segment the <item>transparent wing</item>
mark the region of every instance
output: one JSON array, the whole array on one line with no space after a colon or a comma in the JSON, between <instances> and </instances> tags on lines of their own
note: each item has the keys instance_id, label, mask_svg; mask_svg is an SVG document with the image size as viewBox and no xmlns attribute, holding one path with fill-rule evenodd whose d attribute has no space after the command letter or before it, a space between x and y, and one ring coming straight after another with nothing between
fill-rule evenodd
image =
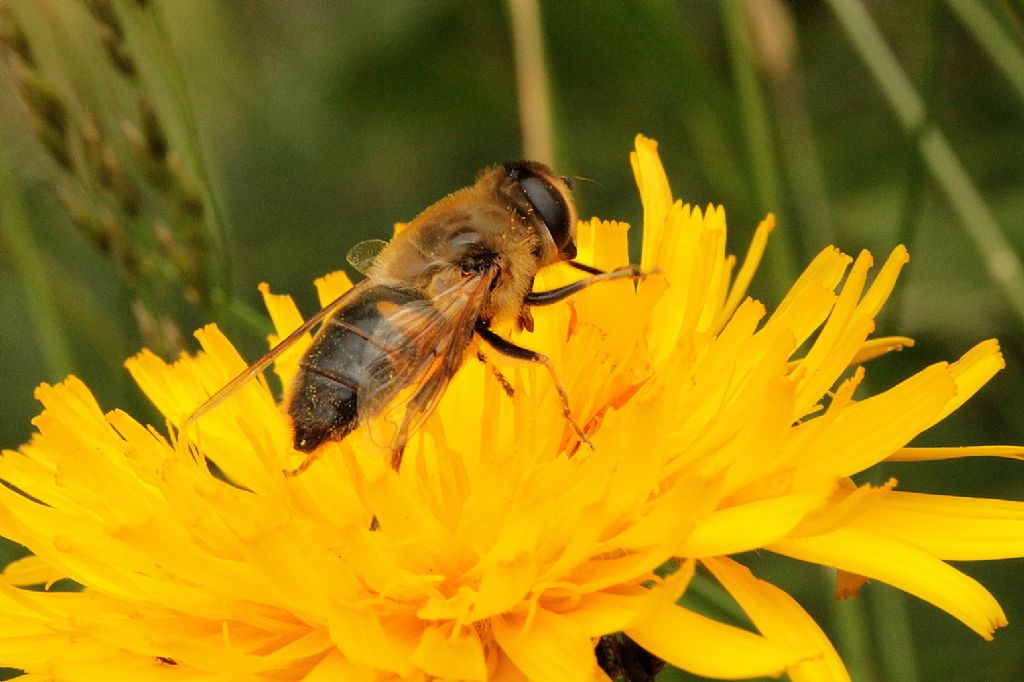
<instances>
[{"instance_id":1,"label":"transparent wing","mask_svg":"<svg viewBox=\"0 0 1024 682\"><path fill-rule=\"evenodd\" d=\"M461 365L474 332L474 327L495 271L488 271L480 274L468 275L446 273L453 281L436 296L407 303L388 315L371 342L383 351L367 364L360 384L359 405L360 422L365 422L385 411L405 405L402 430L407 434L418 428L435 407L448 384ZM414 386L399 402L395 402L399 393Z\"/></svg>"},{"instance_id":2,"label":"transparent wing","mask_svg":"<svg viewBox=\"0 0 1024 682\"><path fill-rule=\"evenodd\" d=\"M268 367L283 353L315 326L350 301L359 297L364 289L372 286L373 282L368 279L357 284L313 315L273 348L212 395L194 411L182 424L182 431L205 414L216 407Z\"/></svg>"},{"instance_id":3,"label":"transparent wing","mask_svg":"<svg viewBox=\"0 0 1024 682\"><path fill-rule=\"evenodd\" d=\"M383 249L388 246L389 242L377 239L373 239L360 242L351 247L346 256L347 262L354 268L363 275L367 275L370 269Z\"/></svg>"}]
</instances>

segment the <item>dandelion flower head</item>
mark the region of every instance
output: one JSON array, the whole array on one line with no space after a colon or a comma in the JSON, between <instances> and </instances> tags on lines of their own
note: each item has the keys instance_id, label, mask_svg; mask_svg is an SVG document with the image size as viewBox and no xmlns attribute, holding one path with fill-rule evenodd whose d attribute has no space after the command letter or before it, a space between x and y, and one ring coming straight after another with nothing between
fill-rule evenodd
<instances>
[{"instance_id":1,"label":"dandelion flower head","mask_svg":"<svg viewBox=\"0 0 1024 682\"><path fill-rule=\"evenodd\" d=\"M879 394L853 398L866 370L860 364L910 340L872 337L876 317L909 257L901 246L870 276L873 258L826 249L813 260L774 312L745 294L775 220L763 220L741 265L727 255L725 213L721 207L696 208L673 199L653 141L640 136L631 158L645 212L641 268L653 276L593 286L561 304L535 309L535 331L513 339L550 357L593 448L584 446L565 420L551 378L538 367L497 364L514 389L509 397L488 366L471 359L459 370L434 413L410 440L400 472L389 468L387 448L366 429L324 447L318 461L297 477L283 474L300 460L274 392L263 379L251 381L203 418L194 438L177 430L194 408L246 366L216 326L196 332L204 351L168 364L145 350L126 363L134 378L167 420L167 429L144 426L120 409L105 413L76 377L36 391L44 406L31 441L0 459L0 533L31 549L32 556L9 565L0 582L0 663L26 670L29 679L360 680L607 680L594 657L597 638L620 631L654 655L697 674L725 679L789 673L793 680L848 680L843 664L820 628L789 594L756 576L730 555L762 549L885 582L937 605L986 639L1007 621L989 591L944 561L1022 555L1023 504L900 492L893 481L881 486L857 485L849 477L879 462L983 454L1021 457L1020 448L914 449L910 439L953 412L1003 366L996 341L983 341L955 362L934 364ZM700 563L749 614L755 632L721 623L676 604ZM627 265L627 224L594 220L579 224L579 261L604 269ZM261 289L280 340L303 322L293 302ZM273 370L287 386L304 347L301 342L279 357ZM550 289L578 276L566 265L543 270L535 288ZM316 281L323 303L351 286L342 273ZM25 590L64 577L85 586L79 593Z\"/></svg>"}]
</instances>

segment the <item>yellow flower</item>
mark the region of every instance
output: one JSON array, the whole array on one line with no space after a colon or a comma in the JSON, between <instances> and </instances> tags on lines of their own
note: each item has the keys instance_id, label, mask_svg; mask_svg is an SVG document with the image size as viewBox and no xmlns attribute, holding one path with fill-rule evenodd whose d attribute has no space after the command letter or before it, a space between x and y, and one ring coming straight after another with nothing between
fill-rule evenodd
<instances>
[{"instance_id":1,"label":"yellow flower","mask_svg":"<svg viewBox=\"0 0 1024 682\"><path fill-rule=\"evenodd\" d=\"M872 259L865 252L854 260L830 247L815 258L774 313L744 295L774 221L762 222L742 268L726 255L724 209L699 210L673 200L653 142L639 136L632 159L644 206L643 270L659 272L636 286L624 280L590 288L561 305L535 309L536 332L518 340L550 355L594 448L579 447L547 374L533 366L501 366L515 390L510 398L483 364L470 360L456 376L437 410L410 442L400 474L389 469L386 448L364 429L328 447L306 473L288 478L282 471L297 464L286 422L267 383L253 380L202 419L190 444L175 429L194 408L246 365L214 326L196 333L205 352L168 365L145 350L127 363L136 381L168 420L170 437L117 410L104 414L86 387L75 377L36 392L44 407L31 442L0 458L0 533L28 547L35 556L11 564L0 581L0 663L25 669L38 680L161 679L173 673L190 679L341 680L413 679L607 680L594 662L597 637L622 631L652 654L703 676L733 678L789 673L794 680L847 680L842 663L820 628L784 591L759 579L729 555L760 548L886 582L939 606L985 638L1007 621L990 593L943 561L1024 555L1024 503L934 496L854 484L849 477L880 461L987 455L1022 457L1021 448L908 449L910 439L954 411L1003 366L996 342L982 342L953 364L934 364L881 394L853 399L867 359L910 342L899 338L868 339L908 254L898 247L866 287ZM726 625L676 605L698 563L703 564L750 616L757 633ZM626 224L594 221L580 225L580 260L606 269L626 263ZM263 290L280 338L302 322L293 303ZM86 587L77 593L23 590L65 577ZM323 302L349 285L342 274L317 281ZM285 382L296 371L299 346L279 358L275 370ZM569 268L554 267L541 277L545 289L574 276ZM676 571L654 573L670 560Z\"/></svg>"}]
</instances>

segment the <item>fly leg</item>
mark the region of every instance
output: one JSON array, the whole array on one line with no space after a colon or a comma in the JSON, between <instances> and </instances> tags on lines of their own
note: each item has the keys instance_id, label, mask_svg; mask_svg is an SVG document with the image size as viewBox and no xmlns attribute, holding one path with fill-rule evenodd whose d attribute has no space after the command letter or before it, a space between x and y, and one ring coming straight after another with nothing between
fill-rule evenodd
<instances>
[{"instance_id":1,"label":"fly leg","mask_svg":"<svg viewBox=\"0 0 1024 682\"><path fill-rule=\"evenodd\" d=\"M497 352L512 358L541 364L546 368L551 377L559 397L564 417L580 439L593 449L593 444L575 420L571 412L568 395L563 386L549 358L541 353L519 346L501 337L488 328L484 322L478 321L475 327L476 333Z\"/></svg>"},{"instance_id":2,"label":"fly leg","mask_svg":"<svg viewBox=\"0 0 1024 682\"><path fill-rule=\"evenodd\" d=\"M285 476L289 478L297 476L304 472L316 461L320 458L324 448L318 448L318 449L306 454L306 458L296 467L292 469L287 469L283 472Z\"/></svg>"},{"instance_id":3,"label":"fly leg","mask_svg":"<svg viewBox=\"0 0 1024 682\"><path fill-rule=\"evenodd\" d=\"M404 449L408 441L415 420L429 411L430 407L448 383L450 376L443 368L436 371L426 379L409 401L397 434L392 444L391 459L391 466L397 472L400 468L404 453Z\"/></svg>"},{"instance_id":4,"label":"fly leg","mask_svg":"<svg viewBox=\"0 0 1024 682\"><path fill-rule=\"evenodd\" d=\"M566 261L569 266L587 273L591 275L600 275L605 273L605 271L598 268L575 261L576 260Z\"/></svg>"},{"instance_id":5,"label":"fly leg","mask_svg":"<svg viewBox=\"0 0 1024 682\"><path fill-rule=\"evenodd\" d=\"M430 404L447 384L447 378L442 371L435 371L421 386L413 396L407 406L398 432L392 444L391 455L391 466L396 472L400 469L406 445L415 419L429 408ZM375 513L370 520L369 531L376 531L380 530L380 522Z\"/></svg>"},{"instance_id":6,"label":"fly leg","mask_svg":"<svg viewBox=\"0 0 1024 682\"><path fill-rule=\"evenodd\" d=\"M487 357L482 351L477 351L477 359L490 369L496 379L502 387L507 396L511 398L514 397L514 388L505 376L501 372Z\"/></svg>"},{"instance_id":7,"label":"fly leg","mask_svg":"<svg viewBox=\"0 0 1024 682\"><path fill-rule=\"evenodd\" d=\"M652 273L641 272L638 266L632 265L605 272L570 260L569 265L575 268L594 275L548 291L532 292L526 295L524 299L524 304L530 306L549 305L560 301L600 282L625 279L639 280Z\"/></svg>"}]
</instances>

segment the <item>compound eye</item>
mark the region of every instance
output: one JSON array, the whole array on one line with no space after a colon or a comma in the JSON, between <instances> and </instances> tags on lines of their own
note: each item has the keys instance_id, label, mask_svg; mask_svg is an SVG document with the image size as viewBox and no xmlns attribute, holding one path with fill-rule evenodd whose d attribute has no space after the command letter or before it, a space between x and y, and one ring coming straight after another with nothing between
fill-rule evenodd
<instances>
[{"instance_id":1,"label":"compound eye","mask_svg":"<svg viewBox=\"0 0 1024 682\"><path fill-rule=\"evenodd\" d=\"M571 238L570 212L562 194L550 184L538 176L532 175L519 179L520 187L536 213L546 226L559 252L563 252L569 245Z\"/></svg>"}]
</instances>

